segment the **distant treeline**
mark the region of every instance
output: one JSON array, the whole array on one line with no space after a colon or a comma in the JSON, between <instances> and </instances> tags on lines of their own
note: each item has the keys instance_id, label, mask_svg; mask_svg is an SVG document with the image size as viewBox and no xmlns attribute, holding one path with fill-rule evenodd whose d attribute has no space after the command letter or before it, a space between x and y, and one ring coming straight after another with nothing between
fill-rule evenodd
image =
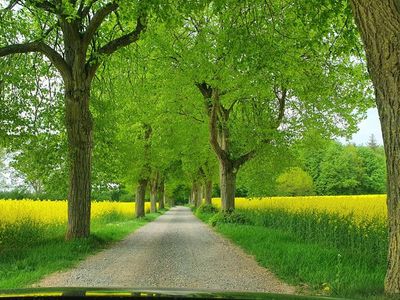
<instances>
[{"instance_id":1,"label":"distant treeline","mask_svg":"<svg viewBox=\"0 0 400 300\"><path fill-rule=\"evenodd\" d=\"M274 162L269 162L270 166L261 167L262 161L256 162L245 169L239 178L239 189L237 194L244 196L277 195L344 195L367 194L382 194L386 192L386 179L385 156L383 147L376 144L375 139L372 137L366 146L344 145L336 141L308 140L297 146L288 154L280 153L281 157L277 155Z\"/></svg>"},{"instance_id":2,"label":"distant treeline","mask_svg":"<svg viewBox=\"0 0 400 300\"><path fill-rule=\"evenodd\" d=\"M270 151L245 165L239 174L236 192L236 197L257 196L340 195L369 194L381 194L386 192L386 179L385 156L383 146L377 145L372 136L367 146L345 145L335 141L309 138L289 148L276 151ZM27 186L16 188L10 191L0 191L0 199L22 199L26 198L35 199L67 199L65 184L60 184L62 180L49 180L47 185L37 193ZM110 189L110 185L97 186L93 191L93 199L99 200L134 201L134 193L133 189L122 184L118 185L114 185ZM190 192L190 183L183 183L175 186L171 196L180 204L187 202ZM219 185L215 182L213 186L213 197L220 197ZM61 174L54 172L52 178L61 178Z\"/></svg>"}]
</instances>

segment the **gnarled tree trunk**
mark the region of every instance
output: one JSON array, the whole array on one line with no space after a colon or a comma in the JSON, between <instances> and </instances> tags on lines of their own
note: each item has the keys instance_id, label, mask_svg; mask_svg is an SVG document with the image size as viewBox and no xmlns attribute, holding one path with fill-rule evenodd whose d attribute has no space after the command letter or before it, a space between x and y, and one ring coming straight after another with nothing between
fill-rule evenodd
<instances>
[{"instance_id":1,"label":"gnarled tree trunk","mask_svg":"<svg viewBox=\"0 0 400 300\"><path fill-rule=\"evenodd\" d=\"M381 1L371 0L350 0L355 18L365 47L369 71L374 85L376 101L381 123L386 158L387 176L387 202L389 237L388 262L385 283L385 292L389 294L400 294L400 288L400 63L400 3L396 0Z\"/></svg>"},{"instance_id":2,"label":"gnarled tree trunk","mask_svg":"<svg viewBox=\"0 0 400 300\"><path fill-rule=\"evenodd\" d=\"M135 202L135 214L136 218L144 217L145 215L145 195L148 182L148 180L146 179L140 179L138 182L136 193Z\"/></svg>"}]
</instances>

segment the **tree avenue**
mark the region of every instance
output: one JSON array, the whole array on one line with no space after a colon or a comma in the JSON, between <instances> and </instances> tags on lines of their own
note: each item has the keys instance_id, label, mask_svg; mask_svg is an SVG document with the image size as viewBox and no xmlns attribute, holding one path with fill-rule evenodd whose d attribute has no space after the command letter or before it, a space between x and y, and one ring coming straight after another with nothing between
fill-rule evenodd
<instances>
[{"instance_id":1,"label":"tree avenue","mask_svg":"<svg viewBox=\"0 0 400 300\"><path fill-rule=\"evenodd\" d=\"M195 85L202 97L202 104L207 119L210 143L219 162L222 209L226 211L234 210L235 189L237 173L244 164L255 157L265 147L274 147L283 143L290 144L299 139L306 130L317 126L326 135L349 133L353 130L359 116L372 103L364 99L369 99L364 66L353 59L349 53L334 50L337 41L335 27L331 32L315 33L311 22L313 15L298 16L297 4L287 5L274 1L260 5L257 0L244 3L227 4L219 2L208 5L202 11L187 17L184 26L161 34L170 38L170 47L163 51L169 51L172 60L170 72L174 74L174 78L180 78L181 85ZM268 12L268 19L264 15L264 11ZM342 126L337 126L339 119Z\"/></svg>"},{"instance_id":2,"label":"tree avenue","mask_svg":"<svg viewBox=\"0 0 400 300\"><path fill-rule=\"evenodd\" d=\"M240 1L228 0L176 1L166 5L164 1L82 0L13 0L0 2L0 143L9 144L7 150L15 154L13 166L21 172L37 194L56 186L61 190L68 188L68 218L67 239L89 237L91 198L95 190L120 189L129 192L136 203L132 214L139 218L145 216L145 198L151 201L151 213L163 207L166 201L187 198L192 205L211 204L212 195L220 193L222 211L232 213L235 208L235 195L329 195L385 192L384 179L387 175L387 202L389 237L388 266L385 282L385 293L400 294L400 111L400 46L400 6L398 1L350 0L300 0ZM367 146L343 145L331 139L351 136L373 103L371 76L383 134L385 155L372 137Z\"/></svg>"}]
</instances>

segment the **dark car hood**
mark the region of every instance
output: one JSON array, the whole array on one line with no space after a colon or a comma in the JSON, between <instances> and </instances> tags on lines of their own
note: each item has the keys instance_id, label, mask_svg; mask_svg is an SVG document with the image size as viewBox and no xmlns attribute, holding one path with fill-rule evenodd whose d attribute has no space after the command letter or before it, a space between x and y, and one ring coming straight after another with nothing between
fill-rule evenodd
<instances>
[{"instance_id":1,"label":"dark car hood","mask_svg":"<svg viewBox=\"0 0 400 300\"><path fill-rule=\"evenodd\" d=\"M51 298L66 297L111 298L115 299L130 298L154 298L177 299L191 298L204 299L275 299L279 300L286 299L290 300L321 299L339 299L319 296L297 295L290 295L267 293L239 292L231 292L207 290L170 289L129 289L107 288L63 288L36 288L20 289L0 290L0 298L8 298L12 299L23 298Z\"/></svg>"}]
</instances>

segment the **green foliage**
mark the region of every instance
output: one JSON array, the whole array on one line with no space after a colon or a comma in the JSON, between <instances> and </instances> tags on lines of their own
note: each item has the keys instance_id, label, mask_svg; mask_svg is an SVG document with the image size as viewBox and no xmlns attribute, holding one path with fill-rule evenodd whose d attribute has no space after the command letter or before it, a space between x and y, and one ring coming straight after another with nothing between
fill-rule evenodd
<instances>
[{"instance_id":1,"label":"green foliage","mask_svg":"<svg viewBox=\"0 0 400 300\"><path fill-rule=\"evenodd\" d=\"M290 168L289 170L282 174L277 178L277 192L279 195L290 196L296 196L313 195L314 191L314 187L312 177L306 172L300 168L296 167L294 168Z\"/></svg>"},{"instance_id":2,"label":"green foliage","mask_svg":"<svg viewBox=\"0 0 400 300\"><path fill-rule=\"evenodd\" d=\"M244 197L249 196L255 196L276 195L276 180L280 173L292 166L292 162L294 161L292 151L284 145L279 146L281 147L266 147L261 151L260 151L258 156L244 165L238 175L237 184L238 187L243 187L246 191ZM240 197L239 193L235 194Z\"/></svg>"},{"instance_id":3,"label":"green foliage","mask_svg":"<svg viewBox=\"0 0 400 300\"><path fill-rule=\"evenodd\" d=\"M207 204L201 204L196 210L196 214L214 214L218 212L219 211L215 206Z\"/></svg>"},{"instance_id":4,"label":"green foliage","mask_svg":"<svg viewBox=\"0 0 400 300\"><path fill-rule=\"evenodd\" d=\"M227 212L218 212L211 217L209 221L209 224L214 227L218 225L219 224L231 223L236 224L252 224L252 220L245 214L236 210L235 211Z\"/></svg>"},{"instance_id":5,"label":"green foliage","mask_svg":"<svg viewBox=\"0 0 400 300\"><path fill-rule=\"evenodd\" d=\"M190 193L190 189L188 186L180 184L173 190L172 195L173 199L175 200L175 204L178 205L182 205L188 203L188 196Z\"/></svg>"},{"instance_id":6,"label":"green foliage","mask_svg":"<svg viewBox=\"0 0 400 300\"><path fill-rule=\"evenodd\" d=\"M357 147L352 145L344 146L337 144L331 144L326 150L323 158L320 162L320 173L316 180L316 185L317 193L325 195L346 194L376 194L385 192L386 177L385 172L385 162L383 152L375 151L369 148L363 147Z\"/></svg>"}]
</instances>

